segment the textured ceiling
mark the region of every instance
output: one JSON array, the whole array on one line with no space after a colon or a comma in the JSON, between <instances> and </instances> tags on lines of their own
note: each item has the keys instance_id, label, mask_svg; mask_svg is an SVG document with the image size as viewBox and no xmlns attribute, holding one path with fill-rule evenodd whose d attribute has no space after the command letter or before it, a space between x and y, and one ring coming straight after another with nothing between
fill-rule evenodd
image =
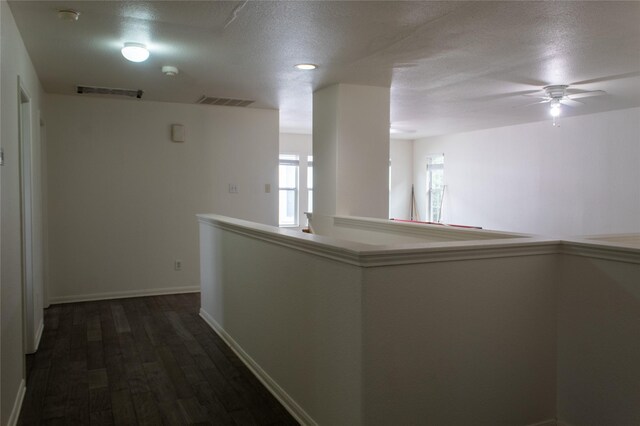
<instances>
[{"instance_id":1,"label":"textured ceiling","mask_svg":"<svg viewBox=\"0 0 640 426\"><path fill-rule=\"evenodd\" d=\"M606 95L581 99L585 104L564 110L563 117L635 106L640 106L640 2L474 2L263 1L213 2L175 1L135 2L123 1L13 1L9 3L28 50L47 93L73 94L76 84L145 90L144 100L195 103L202 95L256 100L252 107L279 108L282 131L311 131L312 91L338 82L391 87L391 126L408 131L403 137L413 138L549 119L547 105L527 105L536 100L522 95L549 84L575 84L578 89L607 91ZM145 42L151 50L151 58L143 63L126 62L119 51L124 41ZM82 13L78 22L59 21L55 11L64 8L76 9ZM166 77L159 71L162 65L176 65L180 70L178 77ZM303 62L319 64L319 69L309 72L296 71L292 65Z\"/></svg>"}]
</instances>

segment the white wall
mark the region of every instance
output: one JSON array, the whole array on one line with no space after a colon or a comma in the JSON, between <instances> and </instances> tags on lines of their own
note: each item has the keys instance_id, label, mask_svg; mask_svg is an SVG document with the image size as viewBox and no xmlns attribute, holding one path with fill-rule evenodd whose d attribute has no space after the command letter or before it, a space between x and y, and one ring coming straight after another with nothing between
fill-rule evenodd
<instances>
[{"instance_id":1,"label":"white wall","mask_svg":"<svg viewBox=\"0 0 640 426\"><path fill-rule=\"evenodd\" d=\"M39 327L42 321L43 246L42 242L43 224L42 212L43 178L40 163L42 152L39 121L42 95L40 83L23 43L8 5L5 1L0 1L1 26L0 67L1 80L0 89L1 126L0 140L5 156L5 165L0 168L1 196L0 260L1 264L0 283L0 313L1 332L0 345L1 351L0 366L0 424L4 425L9 421L24 375L23 324L22 269L21 262L20 169L18 111L18 76L23 87L31 97L31 143L33 230L33 276L35 307L34 327Z\"/></svg>"},{"instance_id":2,"label":"white wall","mask_svg":"<svg viewBox=\"0 0 640 426\"><path fill-rule=\"evenodd\" d=\"M495 426L534 425L555 417L556 407L556 344L555 307L557 260L551 255L537 255L434 262L411 265L395 265L364 269L363 285L363 327L364 425L480 425Z\"/></svg>"},{"instance_id":3,"label":"white wall","mask_svg":"<svg viewBox=\"0 0 640 426\"><path fill-rule=\"evenodd\" d=\"M313 131L314 173L316 178L314 182L314 211L328 215L332 214L387 218L389 209L388 205L389 115L389 88L343 84L337 84L316 91L313 95Z\"/></svg>"},{"instance_id":4,"label":"white wall","mask_svg":"<svg viewBox=\"0 0 640 426\"><path fill-rule=\"evenodd\" d=\"M312 146L312 136L309 134L302 134L280 133L279 146L279 150L280 154L290 154L297 155L300 161L299 174L299 208L298 221L299 227L306 227L307 223L307 219L303 212L308 212L308 202L309 194L307 190L307 168L308 164L307 157L313 155Z\"/></svg>"},{"instance_id":5,"label":"white wall","mask_svg":"<svg viewBox=\"0 0 640 426\"><path fill-rule=\"evenodd\" d=\"M342 239L304 234L209 215L201 221L202 315L221 335L230 336L246 360L261 373L273 391L309 424L332 425L532 425L556 417L556 307L558 263L557 243L521 240L510 248L490 241L483 247L474 242L440 245L422 244L393 248L358 244ZM449 229L443 232L458 234L461 230Z\"/></svg>"},{"instance_id":6,"label":"white wall","mask_svg":"<svg viewBox=\"0 0 640 426\"><path fill-rule=\"evenodd\" d=\"M410 219L411 215L411 186L413 182L413 141L409 140L390 139L390 154L391 164L390 181L389 204L389 218L402 219Z\"/></svg>"},{"instance_id":7,"label":"white wall","mask_svg":"<svg viewBox=\"0 0 640 426\"><path fill-rule=\"evenodd\" d=\"M443 222L481 226L485 228L542 234L574 235L640 232L640 118L640 108L635 108L561 119L559 127L554 127L547 121L416 140L414 147L414 179L416 186L416 195L421 217L425 217L425 177L426 157L432 153L445 153L445 182L447 186L443 211Z\"/></svg>"},{"instance_id":8,"label":"white wall","mask_svg":"<svg viewBox=\"0 0 640 426\"><path fill-rule=\"evenodd\" d=\"M72 96L50 95L49 100L48 141L50 273L52 302L68 300L197 289L199 281L198 230L195 214L212 212L268 224L277 224L278 114L277 110L192 105ZM175 123L185 125L186 143L173 143L170 139L170 125ZM183 271L174 271L175 259L183 260ZM236 184L239 192L231 195L227 189L230 183ZM271 193L265 193L265 184L271 184Z\"/></svg>"},{"instance_id":9,"label":"white wall","mask_svg":"<svg viewBox=\"0 0 640 426\"><path fill-rule=\"evenodd\" d=\"M399 219L410 219L411 193L411 187L413 180L413 140L390 139L390 158L392 163L390 173L389 210L389 217ZM312 136L308 134L300 134L280 133L280 154L297 154L300 159L300 168L299 179L300 183L299 206L299 222L303 227L308 222L304 214L307 209L308 193L306 189L307 169L307 157L312 155Z\"/></svg>"},{"instance_id":10,"label":"white wall","mask_svg":"<svg viewBox=\"0 0 640 426\"><path fill-rule=\"evenodd\" d=\"M202 277L201 314L210 324L231 337L239 347L277 387L279 396L293 407L302 424L313 424L311 418L321 425L361 425L361 321L361 274L358 267L273 243L267 238L256 239L253 234L238 233L219 228L209 223L201 223L200 230ZM307 234L297 233L304 238Z\"/></svg>"},{"instance_id":11,"label":"white wall","mask_svg":"<svg viewBox=\"0 0 640 426\"><path fill-rule=\"evenodd\" d=\"M640 332L640 263L615 261L584 256L563 255L562 279L558 294L558 418L570 425L581 426L615 425L628 426L640 424Z\"/></svg>"}]
</instances>

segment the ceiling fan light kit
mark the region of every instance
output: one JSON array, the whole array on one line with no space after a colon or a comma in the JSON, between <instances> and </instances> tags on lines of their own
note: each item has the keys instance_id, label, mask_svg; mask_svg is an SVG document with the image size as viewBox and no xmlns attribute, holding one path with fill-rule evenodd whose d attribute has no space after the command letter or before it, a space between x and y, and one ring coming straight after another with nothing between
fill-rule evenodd
<instances>
[{"instance_id":1,"label":"ceiling fan light kit","mask_svg":"<svg viewBox=\"0 0 640 426\"><path fill-rule=\"evenodd\" d=\"M553 126L559 126L556 119L562 114L562 106L576 107L581 105L583 103L575 99L577 99L605 94L606 92L599 90L591 90L569 89L570 85L547 85L542 88L543 93L536 95L524 94L524 96L532 96L543 100L535 103L549 103L550 108L549 112L553 119Z\"/></svg>"}]
</instances>

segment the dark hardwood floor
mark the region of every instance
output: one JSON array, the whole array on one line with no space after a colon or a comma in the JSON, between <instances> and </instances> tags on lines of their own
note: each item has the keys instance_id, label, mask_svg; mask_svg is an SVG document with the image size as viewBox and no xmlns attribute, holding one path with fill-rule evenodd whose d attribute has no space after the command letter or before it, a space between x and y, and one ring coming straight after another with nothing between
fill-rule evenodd
<instances>
[{"instance_id":1,"label":"dark hardwood floor","mask_svg":"<svg viewBox=\"0 0 640 426\"><path fill-rule=\"evenodd\" d=\"M45 327L38 351L27 357L27 390L19 421L21 425L47 424L80 425L298 425L290 415L199 316L199 294L172 295L53 305L45 311Z\"/></svg>"}]
</instances>

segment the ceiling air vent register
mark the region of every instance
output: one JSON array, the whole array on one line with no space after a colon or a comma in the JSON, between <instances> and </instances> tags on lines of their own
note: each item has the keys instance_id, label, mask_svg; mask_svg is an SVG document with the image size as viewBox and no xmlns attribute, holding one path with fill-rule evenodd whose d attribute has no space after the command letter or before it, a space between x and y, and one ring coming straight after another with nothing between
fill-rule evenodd
<instances>
[{"instance_id":1,"label":"ceiling air vent register","mask_svg":"<svg viewBox=\"0 0 640 426\"><path fill-rule=\"evenodd\" d=\"M83 86L77 86L77 94L93 94L106 95L119 96L132 97L136 98L141 99L144 92L141 90L126 89L110 88L99 87Z\"/></svg>"},{"instance_id":2,"label":"ceiling air vent register","mask_svg":"<svg viewBox=\"0 0 640 426\"><path fill-rule=\"evenodd\" d=\"M250 100L245 100L224 98L203 96L195 103L201 104L222 106L226 106L245 107L255 102L256 101Z\"/></svg>"}]
</instances>

